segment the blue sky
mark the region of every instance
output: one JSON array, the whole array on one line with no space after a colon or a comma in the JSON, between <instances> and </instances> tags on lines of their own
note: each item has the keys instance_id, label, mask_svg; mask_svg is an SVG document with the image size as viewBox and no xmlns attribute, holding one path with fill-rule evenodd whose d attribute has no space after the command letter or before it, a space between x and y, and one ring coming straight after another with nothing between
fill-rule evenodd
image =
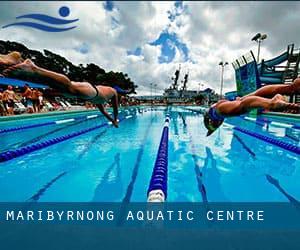
<instances>
[{"instance_id":1,"label":"blue sky","mask_svg":"<svg viewBox=\"0 0 300 250\"><path fill-rule=\"evenodd\" d=\"M159 35L155 41L149 41L148 45L155 46L161 46L161 51L160 55L157 59L159 63L172 63L175 57L176 53L176 48L178 52L183 54L183 62L189 61L189 50L186 44L179 39L176 33L168 31L168 27L165 28ZM167 12L170 22L174 22L183 12L185 8L183 6L182 1L175 1L174 4L174 9ZM139 56L144 54L140 46L132 50L128 50L126 54L131 55ZM109 10L113 9L112 4L109 9L107 6L105 8Z\"/></svg>"}]
</instances>

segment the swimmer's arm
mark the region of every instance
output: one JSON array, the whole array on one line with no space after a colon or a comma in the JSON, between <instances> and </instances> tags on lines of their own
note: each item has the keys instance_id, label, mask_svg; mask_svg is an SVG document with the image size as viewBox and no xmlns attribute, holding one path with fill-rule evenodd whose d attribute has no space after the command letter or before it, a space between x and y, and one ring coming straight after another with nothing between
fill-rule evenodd
<instances>
[{"instance_id":1,"label":"swimmer's arm","mask_svg":"<svg viewBox=\"0 0 300 250\"><path fill-rule=\"evenodd\" d=\"M103 105L104 104L98 104L96 105L99 110L107 119L113 123L115 127L117 127L115 123L116 123L115 121L108 113L105 109Z\"/></svg>"},{"instance_id":2,"label":"swimmer's arm","mask_svg":"<svg viewBox=\"0 0 300 250\"><path fill-rule=\"evenodd\" d=\"M112 102L114 117L114 121L117 122L118 114L118 97L116 92L112 98Z\"/></svg>"}]
</instances>

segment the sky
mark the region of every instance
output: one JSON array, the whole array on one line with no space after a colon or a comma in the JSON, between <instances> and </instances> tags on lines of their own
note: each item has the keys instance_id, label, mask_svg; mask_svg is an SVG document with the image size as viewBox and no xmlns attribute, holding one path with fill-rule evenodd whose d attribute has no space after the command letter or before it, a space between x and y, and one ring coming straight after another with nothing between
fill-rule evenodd
<instances>
[{"instance_id":1,"label":"sky","mask_svg":"<svg viewBox=\"0 0 300 250\"><path fill-rule=\"evenodd\" d=\"M204 2L172 1L156 2L117 2L113 1L95 2L4 2L0 1L0 39L21 42L31 49L41 50L46 49L62 55L75 64L95 63L106 70L121 71L128 74L131 79L140 87L136 88L139 96L150 94L150 83L157 84L157 93L162 93L164 89L170 86L174 72L181 65L181 74L180 81L182 81L185 73L189 72L189 78L188 89L213 88L216 92L220 92L220 60L230 64L225 67L224 80L224 92L235 90L235 81L234 72L231 62L251 50L257 55L257 43L250 39L257 33L267 34L268 38L262 42L260 58L269 59L278 55L286 50L288 44L295 43L296 47L300 47L300 35L299 31L300 15L300 2ZM68 7L70 11L69 15L63 18L69 20L80 19L71 24L65 24L64 27L76 26L76 28L63 32L46 32L27 27L13 26L6 28L2 26L21 20L16 20L17 16L35 13L44 14L60 18L59 9L64 6Z\"/></svg>"}]
</instances>

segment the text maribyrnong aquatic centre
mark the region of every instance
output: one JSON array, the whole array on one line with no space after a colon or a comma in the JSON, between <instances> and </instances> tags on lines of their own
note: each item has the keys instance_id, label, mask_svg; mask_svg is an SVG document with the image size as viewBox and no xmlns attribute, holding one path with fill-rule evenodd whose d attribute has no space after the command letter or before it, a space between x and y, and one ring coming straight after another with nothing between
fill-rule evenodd
<instances>
[{"instance_id":1,"label":"text maribyrnong aquatic centre","mask_svg":"<svg viewBox=\"0 0 300 250\"><path fill-rule=\"evenodd\" d=\"M187 222L202 219L200 220L215 221L264 221L264 211L242 210L207 210L199 216L199 211L195 211L191 210L187 211L175 210L142 210L138 211L129 210L122 214L125 221L129 221L170 221L182 221ZM27 210L8 210L1 214L0 215L0 220L11 221L109 221L107 222L114 221L117 217L115 211L111 210L43 210L39 211Z\"/></svg>"}]
</instances>

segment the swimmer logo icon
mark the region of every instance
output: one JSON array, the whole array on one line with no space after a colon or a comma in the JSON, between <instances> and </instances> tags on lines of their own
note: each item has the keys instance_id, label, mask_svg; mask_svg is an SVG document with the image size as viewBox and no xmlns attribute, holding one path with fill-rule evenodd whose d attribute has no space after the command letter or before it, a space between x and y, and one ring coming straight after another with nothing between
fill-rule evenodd
<instances>
[{"instance_id":1,"label":"swimmer logo icon","mask_svg":"<svg viewBox=\"0 0 300 250\"><path fill-rule=\"evenodd\" d=\"M61 18L53 17L48 15L36 13L22 15L15 18L18 19L22 19L22 21L9 24L6 25L1 28L3 29L15 26L19 26L28 27L39 30L47 32L62 32L70 30L75 28L78 26L65 27L65 25L77 22L80 19L74 19L70 20L64 19L65 17L69 16L70 12L69 8L65 6L61 6L58 12Z\"/></svg>"}]
</instances>

